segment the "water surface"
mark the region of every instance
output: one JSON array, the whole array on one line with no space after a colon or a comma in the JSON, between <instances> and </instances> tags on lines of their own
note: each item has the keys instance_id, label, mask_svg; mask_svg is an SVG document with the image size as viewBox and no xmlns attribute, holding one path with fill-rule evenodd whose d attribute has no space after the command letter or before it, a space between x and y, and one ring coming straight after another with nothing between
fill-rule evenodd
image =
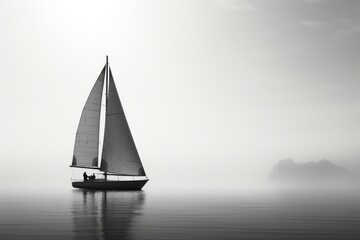
<instances>
[{"instance_id":1,"label":"water surface","mask_svg":"<svg viewBox=\"0 0 360 240\"><path fill-rule=\"evenodd\" d=\"M145 190L140 192L90 191L69 189L55 194L49 194L45 191L41 194L4 194L0 199L0 239L177 239L352 239L360 239L360 196L353 194L274 193L254 194L243 194L225 193L217 194L176 192L163 194Z\"/></svg>"}]
</instances>

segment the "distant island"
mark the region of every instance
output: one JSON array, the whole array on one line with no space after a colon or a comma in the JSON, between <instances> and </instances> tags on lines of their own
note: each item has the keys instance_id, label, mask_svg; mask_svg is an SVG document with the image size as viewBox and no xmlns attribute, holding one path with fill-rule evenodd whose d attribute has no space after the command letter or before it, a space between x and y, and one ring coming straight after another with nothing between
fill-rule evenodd
<instances>
[{"instance_id":1,"label":"distant island","mask_svg":"<svg viewBox=\"0 0 360 240\"><path fill-rule=\"evenodd\" d=\"M331 183L339 183L350 182L353 176L351 172L346 168L335 164L326 159L314 162L312 161L301 163L296 162L291 159L285 159L277 162L271 172L270 177L273 181L289 184L295 183L302 184Z\"/></svg>"}]
</instances>

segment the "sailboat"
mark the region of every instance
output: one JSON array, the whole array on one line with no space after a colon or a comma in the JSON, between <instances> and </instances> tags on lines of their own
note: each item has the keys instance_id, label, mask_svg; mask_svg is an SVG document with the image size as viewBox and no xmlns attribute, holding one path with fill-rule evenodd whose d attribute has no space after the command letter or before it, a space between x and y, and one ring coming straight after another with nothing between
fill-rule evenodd
<instances>
[{"instance_id":1,"label":"sailboat","mask_svg":"<svg viewBox=\"0 0 360 240\"><path fill-rule=\"evenodd\" d=\"M84 172L84 179L72 180L72 186L76 188L94 189L131 190L141 190L148 180L131 133L120 99L115 84L108 60L108 56L106 56L106 63L95 83L83 108L79 124L77 129L72 163L70 168L83 168L99 171L100 177L95 177L95 174L88 178ZM105 115L104 128L100 166L99 167L100 132L101 116ZM105 91L105 112L106 113L102 113L102 99ZM123 179L124 175L126 179Z\"/></svg>"}]
</instances>

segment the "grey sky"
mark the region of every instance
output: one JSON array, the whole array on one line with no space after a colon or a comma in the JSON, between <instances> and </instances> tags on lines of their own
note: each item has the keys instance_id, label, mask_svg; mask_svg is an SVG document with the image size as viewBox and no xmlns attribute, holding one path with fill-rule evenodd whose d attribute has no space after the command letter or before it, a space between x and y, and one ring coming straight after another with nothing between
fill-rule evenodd
<instances>
[{"instance_id":1,"label":"grey sky","mask_svg":"<svg viewBox=\"0 0 360 240\"><path fill-rule=\"evenodd\" d=\"M37 172L35 179L49 178L50 172L59 174L58 183L62 184L69 174L75 133L83 105L93 84L105 62L105 55L109 55L113 73L128 120L147 173L154 183L173 177L174 173L191 181L201 179L219 184L235 182L247 183L267 175L272 167L279 159L291 157L298 161L318 160L325 157L341 165L352 166L360 163L360 94L359 68L360 52L360 3L355 1L164 1L8 1L0 0L0 56L3 114L0 122L2 127L0 160L2 165L26 174ZM5 180L12 176L12 170L1 175Z\"/></svg>"}]
</instances>

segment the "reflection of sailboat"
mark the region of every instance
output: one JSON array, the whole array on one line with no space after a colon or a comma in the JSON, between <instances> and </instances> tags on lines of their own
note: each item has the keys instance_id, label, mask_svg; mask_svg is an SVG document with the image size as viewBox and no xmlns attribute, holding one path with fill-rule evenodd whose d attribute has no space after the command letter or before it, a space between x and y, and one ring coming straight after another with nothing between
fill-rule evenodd
<instances>
[{"instance_id":1,"label":"reflection of sailboat","mask_svg":"<svg viewBox=\"0 0 360 240\"><path fill-rule=\"evenodd\" d=\"M93 191L74 191L74 197L72 205L73 224L74 230L74 239L100 239L101 233L101 226L99 222L100 207L98 203L98 195Z\"/></svg>"},{"instance_id":2,"label":"reflection of sailboat","mask_svg":"<svg viewBox=\"0 0 360 240\"><path fill-rule=\"evenodd\" d=\"M90 179L88 182L85 177L84 181L73 181L72 186L78 188L105 189L132 190L139 190L145 185L148 180L135 145L123 110L107 58L106 63L92 89L83 109L76 136L73 159L72 163L70 167L97 169L104 172L104 178L100 179ZM101 106L103 91L104 79L106 75L106 82L105 88L106 96L106 103L105 126L104 140L100 168L98 165ZM130 176L133 178L126 180L112 179L115 176Z\"/></svg>"},{"instance_id":3,"label":"reflection of sailboat","mask_svg":"<svg viewBox=\"0 0 360 240\"><path fill-rule=\"evenodd\" d=\"M74 239L127 239L131 238L132 233L131 231L134 224L142 213L142 209L145 199L145 192L126 192L104 191L100 192L90 191L74 191L73 212Z\"/></svg>"},{"instance_id":4,"label":"reflection of sailboat","mask_svg":"<svg viewBox=\"0 0 360 240\"><path fill-rule=\"evenodd\" d=\"M102 211L103 235L105 239L129 239L131 236L131 231L137 216L141 215L142 206L144 202L145 196L142 192L103 192Z\"/></svg>"}]
</instances>

